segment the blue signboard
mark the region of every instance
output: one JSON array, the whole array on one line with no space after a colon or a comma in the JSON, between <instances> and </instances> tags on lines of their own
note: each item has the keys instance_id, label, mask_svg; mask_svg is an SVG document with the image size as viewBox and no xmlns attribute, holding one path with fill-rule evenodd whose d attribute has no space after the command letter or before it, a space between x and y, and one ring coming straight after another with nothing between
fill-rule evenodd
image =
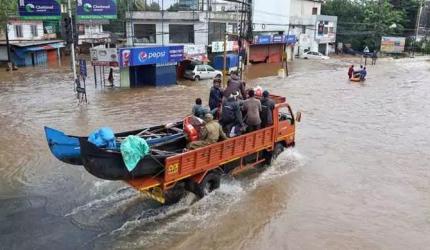
<instances>
[{"instance_id":1,"label":"blue signboard","mask_svg":"<svg viewBox=\"0 0 430 250\"><path fill-rule=\"evenodd\" d=\"M254 44L277 44L279 43L292 44L296 43L296 36L294 35L258 35L260 36L255 36L254 40Z\"/></svg>"},{"instance_id":2,"label":"blue signboard","mask_svg":"<svg viewBox=\"0 0 430 250\"><path fill-rule=\"evenodd\" d=\"M34 20L41 19L45 20L60 19L61 15L61 7L60 0L18 0L18 8L19 16L23 19L29 19Z\"/></svg>"},{"instance_id":3,"label":"blue signboard","mask_svg":"<svg viewBox=\"0 0 430 250\"><path fill-rule=\"evenodd\" d=\"M89 20L96 19L117 19L117 0L77 0L77 15L79 19L85 19Z\"/></svg>"},{"instance_id":4,"label":"blue signboard","mask_svg":"<svg viewBox=\"0 0 430 250\"><path fill-rule=\"evenodd\" d=\"M143 65L156 64L166 64L179 62L183 60L184 56L184 51L183 46L165 46L163 47L151 47L129 48L124 48L120 49L120 66L123 67Z\"/></svg>"},{"instance_id":5,"label":"blue signboard","mask_svg":"<svg viewBox=\"0 0 430 250\"><path fill-rule=\"evenodd\" d=\"M272 36L270 35L259 35L261 36L256 36L255 43L258 44L268 44L272 43Z\"/></svg>"},{"instance_id":6,"label":"blue signboard","mask_svg":"<svg viewBox=\"0 0 430 250\"><path fill-rule=\"evenodd\" d=\"M283 42L287 44L294 44L298 41L297 40L295 35L285 35L284 38Z\"/></svg>"}]
</instances>

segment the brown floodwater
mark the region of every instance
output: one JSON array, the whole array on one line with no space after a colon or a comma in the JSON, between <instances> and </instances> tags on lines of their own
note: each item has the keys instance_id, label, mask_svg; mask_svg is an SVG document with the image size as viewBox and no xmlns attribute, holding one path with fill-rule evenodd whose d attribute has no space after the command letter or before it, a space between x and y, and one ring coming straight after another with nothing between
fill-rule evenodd
<instances>
[{"instance_id":1,"label":"brown floodwater","mask_svg":"<svg viewBox=\"0 0 430 250\"><path fill-rule=\"evenodd\" d=\"M72 74L66 64L24 68L14 72L0 72L0 249L279 249L429 249L430 243L430 87L430 61L426 58L390 60L382 58L376 66L368 66L368 79L363 84L351 83L346 78L347 65L356 60L345 58L323 61L297 60L290 65L290 77L283 79L273 76L262 78L257 77L277 74L278 65L254 65L248 71L249 86L260 85L274 93L285 96L295 111L302 110L303 118L297 129L296 147L283 153L271 167L260 173L253 173L237 178L224 178L220 189L198 201L190 193L176 205L162 207L142 196L124 183L100 180L87 173L83 167L63 164L50 154L43 132L43 125L57 128L69 134L86 135L100 126L109 126L115 131L124 131L177 120L188 114L196 97L202 97L207 103L210 81L186 82L170 87L133 89L95 88L90 70L87 87L89 104L81 104L77 102L71 81Z\"/></svg>"}]
</instances>

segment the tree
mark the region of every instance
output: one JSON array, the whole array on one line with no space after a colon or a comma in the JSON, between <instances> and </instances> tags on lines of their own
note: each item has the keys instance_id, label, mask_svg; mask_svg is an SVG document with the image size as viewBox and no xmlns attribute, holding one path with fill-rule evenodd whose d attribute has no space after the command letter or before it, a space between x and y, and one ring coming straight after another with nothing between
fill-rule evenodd
<instances>
[{"instance_id":1,"label":"tree","mask_svg":"<svg viewBox=\"0 0 430 250\"><path fill-rule=\"evenodd\" d=\"M387 35L402 35L404 28L402 24L404 23L405 15L404 11L395 10L391 4L386 0L377 1L367 0L364 7L364 23L374 23L374 35L365 39L366 44L374 48L379 48L382 36ZM391 28L394 23L397 28Z\"/></svg>"},{"instance_id":2,"label":"tree","mask_svg":"<svg viewBox=\"0 0 430 250\"><path fill-rule=\"evenodd\" d=\"M16 15L17 9L17 1L5 0L0 0L0 31L3 32L5 31L7 22L9 17L12 16Z\"/></svg>"},{"instance_id":3,"label":"tree","mask_svg":"<svg viewBox=\"0 0 430 250\"><path fill-rule=\"evenodd\" d=\"M371 49L378 49L380 45L381 36L388 35L397 35L406 36L405 27L412 25L411 17L417 14L413 10L416 0L393 0L399 7L395 7L387 0L329 0L322 6L322 14L338 16L337 41L347 43L351 43L353 48L361 51L366 45Z\"/></svg>"}]
</instances>

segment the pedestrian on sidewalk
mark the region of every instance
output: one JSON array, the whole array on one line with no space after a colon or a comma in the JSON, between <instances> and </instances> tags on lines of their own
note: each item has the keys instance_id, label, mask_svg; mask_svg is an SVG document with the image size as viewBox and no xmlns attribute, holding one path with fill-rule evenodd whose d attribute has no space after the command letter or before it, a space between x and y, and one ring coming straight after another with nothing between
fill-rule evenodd
<instances>
[{"instance_id":1,"label":"pedestrian on sidewalk","mask_svg":"<svg viewBox=\"0 0 430 250\"><path fill-rule=\"evenodd\" d=\"M113 87L114 86L113 84L114 80L113 73L113 68L111 67L109 72L108 81L110 83L109 87Z\"/></svg>"},{"instance_id":2,"label":"pedestrian on sidewalk","mask_svg":"<svg viewBox=\"0 0 430 250\"><path fill-rule=\"evenodd\" d=\"M372 65L376 65L377 56L377 52L375 49L372 55Z\"/></svg>"}]
</instances>

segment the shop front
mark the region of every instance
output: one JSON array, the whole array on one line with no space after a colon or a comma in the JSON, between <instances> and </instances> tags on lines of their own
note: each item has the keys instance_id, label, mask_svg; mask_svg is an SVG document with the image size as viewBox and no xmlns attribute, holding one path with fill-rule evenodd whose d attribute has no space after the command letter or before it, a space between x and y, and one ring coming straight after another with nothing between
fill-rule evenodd
<instances>
[{"instance_id":1,"label":"shop front","mask_svg":"<svg viewBox=\"0 0 430 250\"><path fill-rule=\"evenodd\" d=\"M178 62L181 62L184 58L184 46L164 46L162 47L155 47L121 48L119 52L120 54L120 69L121 87L131 87L158 86L164 86L176 84L177 76L177 68Z\"/></svg>"},{"instance_id":2,"label":"shop front","mask_svg":"<svg viewBox=\"0 0 430 250\"><path fill-rule=\"evenodd\" d=\"M279 63L283 61L284 52L287 52L287 55L292 55L292 48L288 48L296 44L296 39L295 35L259 35L255 37L253 43L249 47L249 62L254 63L262 63L260 62L269 63Z\"/></svg>"}]
</instances>

